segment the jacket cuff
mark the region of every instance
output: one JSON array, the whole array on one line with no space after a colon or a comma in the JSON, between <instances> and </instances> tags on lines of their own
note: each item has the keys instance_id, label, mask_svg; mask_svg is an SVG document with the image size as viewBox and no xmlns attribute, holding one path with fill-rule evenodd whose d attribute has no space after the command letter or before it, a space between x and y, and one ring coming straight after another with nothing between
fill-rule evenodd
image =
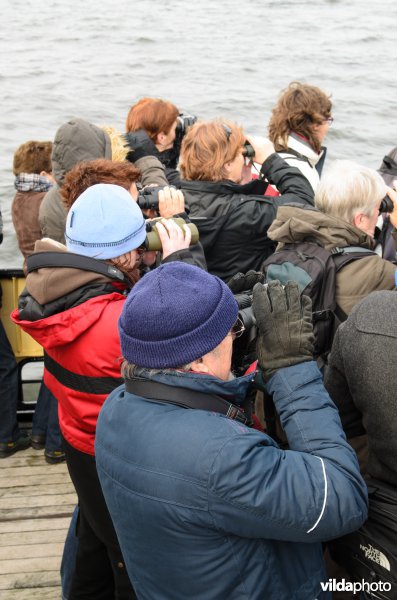
<instances>
[{"instance_id":1,"label":"jacket cuff","mask_svg":"<svg viewBox=\"0 0 397 600\"><path fill-rule=\"evenodd\" d=\"M165 264L170 262L179 261L191 264L195 264L194 263L193 257L189 249L182 249L174 252L169 255L164 259L161 262L161 264Z\"/></svg>"},{"instance_id":2,"label":"jacket cuff","mask_svg":"<svg viewBox=\"0 0 397 600\"><path fill-rule=\"evenodd\" d=\"M260 174L261 178L266 178L269 170L271 169L274 164L275 163L279 163L283 164L285 161L275 152L274 152L264 161L262 165L260 170Z\"/></svg>"}]
</instances>

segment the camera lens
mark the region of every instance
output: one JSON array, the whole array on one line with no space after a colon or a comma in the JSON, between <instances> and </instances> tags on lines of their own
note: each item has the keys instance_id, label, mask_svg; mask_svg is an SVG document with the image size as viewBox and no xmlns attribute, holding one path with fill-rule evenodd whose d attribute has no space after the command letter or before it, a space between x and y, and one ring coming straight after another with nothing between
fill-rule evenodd
<instances>
[{"instance_id":1,"label":"camera lens","mask_svg":"<svg viewBox=\"0 0 397 600\"><path fill-rule=\"evenodd\" d=\"M394 205L391 199L386 195L382 200L379 209L379 213L389 213L393 212L394 208Z\"/></svg>"}]
</instances>

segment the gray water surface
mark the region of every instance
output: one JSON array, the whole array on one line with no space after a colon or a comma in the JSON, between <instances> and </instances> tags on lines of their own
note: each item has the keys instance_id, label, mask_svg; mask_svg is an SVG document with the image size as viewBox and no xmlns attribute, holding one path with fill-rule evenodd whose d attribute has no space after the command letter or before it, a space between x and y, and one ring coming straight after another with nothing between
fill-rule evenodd
<instances>
[{"instance_id":1,"label":"gray water surface","mask_svg":"<svg viewBox=\"0 0 397 600\"><path fill-rule=\"evenodd\" d=\"M18 146L29 139L53 139L56 129L69 118L78 116L99 124L110 124L122 130L129 107L141 97L148 95L170 99L182 110L206 118L222 116L239 122L248 132L265 135L271 109L280 91L292 80L305 81L319 86L332 95L335 121L327 139L328 159L350 158L377 169L383 156L397 144L396 104L397 100L396 40L397 4L394 0L380 2L330 0L308 1L198 0L194 3L181 0L84 0L47 0L3 0L0 36L1 129L0 144L0 200L5 226L5 239L0 249L0 267L19 267L22 263L10 217L10 205L14 194L11 156Z\"/></svg>"}]
</instances>

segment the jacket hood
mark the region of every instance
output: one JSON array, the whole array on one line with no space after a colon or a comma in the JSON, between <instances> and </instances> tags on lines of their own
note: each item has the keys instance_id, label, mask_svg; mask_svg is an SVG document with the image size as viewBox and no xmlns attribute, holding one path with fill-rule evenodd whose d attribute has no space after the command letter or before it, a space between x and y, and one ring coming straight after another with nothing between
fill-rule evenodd
<instances>
[{"instance_id":1,"label":"jacket hood","mask_svg":"<svg viewBox=\"0 0 397 600\"><path fill-rule=\"evenodd\" d=\"M100 274L75 268L57 267L47 267L33 271L27 275L26 282L26 290L39 304L44 305L64 296L85 285L92 283L109 283L112 281L105 276ZM36 241L34 253L43 252L68 252L66 246L48 238L44 238L41 240Z\"/></svg>"},{"instance_id":2,"label":"jacket hood","mask_svg":"<svg viewBox=\"0 0 397 600\"><path fill-rule=\"evenodd\" d=\"M52 156L52 162L53 176L60 187L62 185L65 175L77 162L93 160L100 158L111 159L111 141L109 135L100 128L82 119L74 118L61 126L56 133L53 145Z\"/></svg>"},{"instance_id":3,"label":"jacket hood","mask_svg":"<svg viewBox=\"0 0 397 600\"><path fill-rule=\"evenodd\" d=\"M20 319L19 312L17 308L11 314L11 319L47 350L72 343L74 342L101 318L102 314L110 304L114 303L117 298L124 302L124 297L117 293L111 293L104 296L97 296L86 301L82 309L82 305L53 315L36 321L31 321Z\"/></svg>"},{"instance_id":4,"label":"jacket hood","mask_svg":"<svg viewBox=\"0 0 397 600\"><path fill-rule=\"evenodd\" d=\"M273 240L281 244L290 243L296 243L306 241L314 241L320 244L328 250L338 246L344 247L349 246L358 246L372 249L373 245L373 240L369 235L343 220L324 213L313 207L300 205L300 206L290 205L280 206L277 211L276 217L268 231L268 237Z\"/></svg>"}]
</instances>

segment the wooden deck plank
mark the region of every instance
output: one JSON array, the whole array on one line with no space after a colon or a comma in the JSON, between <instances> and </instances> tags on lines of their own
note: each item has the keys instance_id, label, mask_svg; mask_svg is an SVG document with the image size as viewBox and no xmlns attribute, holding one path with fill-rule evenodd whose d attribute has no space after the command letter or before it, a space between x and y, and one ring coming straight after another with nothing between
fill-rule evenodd
<instances>
[{"instance_id":1,"label":"wooden deck plank","mask_svg":"<svg viewBox=\"0 0 397 600\"><path fill-rule=\"evenodd\" d=\"M14 545L8 545L0 548L0 573L4 563L6 569L6 563L10 563L10 565L20 559L29 560L33 551L35 559L43 557L49 558L62 556L64 543L63 542L57 543L53 543L52 541L48 541L45 543L39 543L35 544L34 548L30 545L23 544L18 546ZM2 572L19 572L12 570ZM51 540L51 536L47 539Z\"/></svg>"},{"instance_id":2,"label":"wooden deck plank","mask_svg":"<svg viewBox=\"0 0 397 600\"><path fill-rule=\"evenodd\" d=\"M0 491L0 500L6 500L10 498L19 498L17 497L31 498L44 495L49 496L74 493L74 489L73 484L69 481L65 483L55 483L51 480L37 485L15 487L10 489L6 488Z\"/></svg>"},{"instance_id":3,"label":"wooden deck plank","mask_svg":"<svg viewBox=\"0 0 397 600\"><path fill-rule=\"evenodd\" d=\"M72 504L75 500L75 493L62 494L58 494L34 496L4 497L0 498L0 511L9 508L21 508L25 507L29 509L32 508L59 505L60 507L66 504Z\"/></svg>"},{"instance_id":4,"label":"wooden deck plank","mask_svg":"<svg viewBox=\"0 0 397 600\"><path fill-rule=\"evenodd\" d=\"M44 462L31 466L27 466L26 461L19 465L11 466L12 457L6 459L7 463L7 466L4 465L4 458L0 464L0 482L4 484L9 477L18 477L28 475L48 475L56 473L64 473L68 475L67 467L65 463L50 465Z\"/></svg>"},{"instance_id":5,"label":"wooden deck plank","mask_svg":"<svg viewBox=\"0 0 397 600\"><path fill-rule=\"evenodd\" d=\"M48 474L48 472L41 474L31 474L32 469L29 469L28 474L17 476L10 476L6 478L2 478L0 470L0 490L5 489L10 489L24 486L28 487L34 485L46 484L49 480L53 483L57 483L62 484L70 481L68 473L64 473L62 472L54 474Z\"/></svg>"},{"instance_id":6,"label":"wooden deck plank","mask_svg":"<svg viewBox=\"0 0 397 600\"><path fill-rule=\"evenodd\" d=\"M36 518L61 517L68 517L70 518L76 505L76 500L69 504L65 504L61 506L57 505L32 508L17 508L0 510L0 523L3 521L10 521Z\"/></svg>"},{"instance_id":7,"label":"wooden deck plank","mask_svg":"<svg viewBox=\"0 0 397 600\"><path fill-rule=\"evenodd\" d=\"M58 516L39 519L24 519L17 521L7 521L1 522L0 529L1 527L1 533L5 535L9 532L14 532L18 533L23 532L32 532L44 530L62 530L66 532L70 523L70 516L63 517Z\"/></svg>"},{"instance_id":8,"label":"wooden deck plank","mask_svg":"<svg viewBox=\"0 0 397 600\"><path fill-rule=\"evenodd\" d=\"M44 571L48 570L53 571L59 569L60 563L60 556L47 556L41 557L33 557L21 559L11 559L1 560L0 565L0 575L11 574L22 574L33 573L39 571Z\"/></svg>"},{"instance_id":9,"label":"wooden deck plank","mask_svg":"<svg viewBox=\"0 0 397 600\"><path fill-rule=\"evenodd\" d=\"M44 587L36 588L36 590L29 589L21 590L23 589L9 590L7 591L4 596L0 596L1 600L57 600L61 598L61 594L59 586L57 587Z\"/></svg>"},{"instance_id":10,"label":"wooden deck plank","mask_svg":"<svg viewBox=\"0 0 397 600\"><path fill-rule=\"evenodd\" d=\"M72 514L77 502L77 498L70 480L66 464L48 465L45 461L43 452L28 448L0 462L0 600L61 600L60 573L59 572L64 543Z\"/></svg>"},{"instance_id":11,"label":"wooden deck plank","mask_svg":"<svg viewBox=\"0 0 397 600\"><path fill-rule=\"evenodd\" d=\"M64 543L66 535L65 526L61 529L49 529L20 532L21 531L16 532L0 533L0 553L5 546L19 546L22 544L28 549L31 554L34 550L34 546L37 544L41 544L59 542Z\"/></svg>"},{"instance_id":12,"label":"wooden deck plank","mask_svg":"<svg viewBox=\"0 0 397 600\"><path fill-rule=\"evenodd\" d=\"M60 579L59 568L55 569L56 570L40 571L35 573L4 575L0 575L0 596L1 600L7 598L7 594L4 590L10 591L26 589L30 591L47 587L54 587L59 586L59 597L61 597L60 584ZM58 597L54 595L54 599Z\"/></svg>"}]
</instances>

